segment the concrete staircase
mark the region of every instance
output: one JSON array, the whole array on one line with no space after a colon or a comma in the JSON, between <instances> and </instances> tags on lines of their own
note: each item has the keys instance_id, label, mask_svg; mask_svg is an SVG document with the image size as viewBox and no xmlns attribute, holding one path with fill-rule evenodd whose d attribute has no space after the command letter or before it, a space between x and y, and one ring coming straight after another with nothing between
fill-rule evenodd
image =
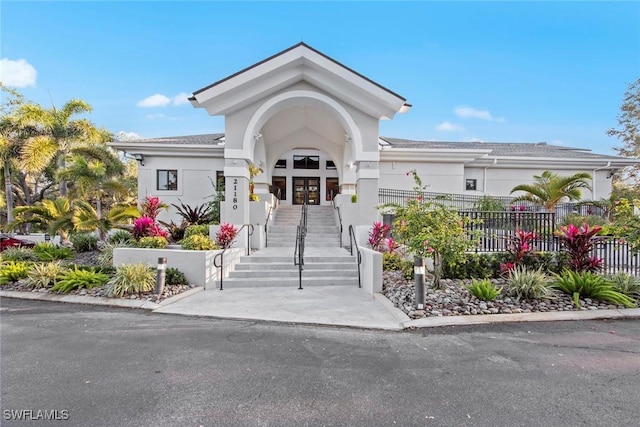
<instances>
[{"instance_id":1,"label":"concrete staircase","mask_svg":"<svg viewBox=\"0 0 640 427\"><path fill-rule=\"evenodd\" d=\"M275 219L268 236L268 247L260 250L249 256L243 256L235 268L224 281L224 288L255 287L299 287L299 275L298 266L294 265L294 258L296 235L296 228L300 220L301 206L280 206L276 212ZM305 241L305 261L302 286L358 286L358 269L355 255L351 256L347 250L339 247L339 232L335 222L333 209L331 207L309 206L307 224L308 231Z\"/></svg>"},{"instance_id":2,"label":"concrete staircase","mask_svg":"<svg viewBox=\"0 0 640 427\"><path fill-rule=\"evenodd\" d=\"M336 223L334 211L331 206L309 206L307 217L307 232L305 243L305 248L315 247L319 248L328 247L340 247L340 241L339 229ZM268 235L268 247L295 247L297 227L299 224L301 216L301 206L281 206L276 210L274 221L270 228Z\"/></svg>"}]
</instances>

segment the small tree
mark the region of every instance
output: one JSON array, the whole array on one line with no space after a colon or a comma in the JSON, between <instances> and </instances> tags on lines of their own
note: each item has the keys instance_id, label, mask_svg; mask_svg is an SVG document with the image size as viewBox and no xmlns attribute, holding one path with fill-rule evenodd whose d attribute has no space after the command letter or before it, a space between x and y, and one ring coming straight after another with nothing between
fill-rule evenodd
<instances>
[{"instance_id":1,"label":"small tree","mask_svg":"<svg viewBox=\"0 0 640 427\"><path fill-rule=\"evenodd\" d=\"M409 252L416 256L426 258L432 258L434 263L434 285L439 287L439 282L442 275L442 260L446 258L449 265L454 265L464 261L464 253L474 248L476 234L470 234L464 227L474 222L469 218L460 216L457 211L440 203L425 201L424 194L426 189L416 171L414 170L407 173L412 175L415 183L414 189L418 194L416 198L407 200L406 205L388 204L382 207L393 210L396 218L393 224L393 232L407 247Z\"/></svg>"}]
</instances>

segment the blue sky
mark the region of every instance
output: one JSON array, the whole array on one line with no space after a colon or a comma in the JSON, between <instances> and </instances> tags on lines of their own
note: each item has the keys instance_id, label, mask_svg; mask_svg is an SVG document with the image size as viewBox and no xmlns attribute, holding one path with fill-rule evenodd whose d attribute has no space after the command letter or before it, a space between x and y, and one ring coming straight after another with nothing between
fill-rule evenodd
<instances>
[{"instance_id":1,"label":"blue sky","mask_svg":"<svg viewBox=\"0 0 640 427\"><path fill-rule=\"evenodd\" d=\"M381 123L380 135L422 140L509 142L543 142L588 148L609 155L620 142L605 135L607 129L617 125L616 118L626 87L640 77L640 2L204 2L39 2L2 0L1 10L0 80L15 86L28 99L50 107L74 98L86 100L95 109L87 118L113 132L133 133L141 137L153 137L224 132L224 121L184 102L186 95L302 41L401 95L414 105L410 112Z\"/></svg>"}]
</instances>

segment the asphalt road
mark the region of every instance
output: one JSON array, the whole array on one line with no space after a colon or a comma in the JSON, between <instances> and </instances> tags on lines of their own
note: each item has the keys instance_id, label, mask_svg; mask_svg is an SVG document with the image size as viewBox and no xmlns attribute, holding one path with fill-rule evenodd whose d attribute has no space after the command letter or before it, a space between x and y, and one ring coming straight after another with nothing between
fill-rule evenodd
<instances>
[{"instance_id":1,"label":"asphalt road","mask_svg":"<svg viewBox=\"0 0 640 427\"><path fill-rule=\"evenodd\" d=\"M591 321L451 327L405 332L385 332L193 318L111 308L7 299L0 301L1 426L323 426L640 426L640 321ZM54 415L66 421L14 420L19 415L35 418Z\"/></svg>"}]
</instances>

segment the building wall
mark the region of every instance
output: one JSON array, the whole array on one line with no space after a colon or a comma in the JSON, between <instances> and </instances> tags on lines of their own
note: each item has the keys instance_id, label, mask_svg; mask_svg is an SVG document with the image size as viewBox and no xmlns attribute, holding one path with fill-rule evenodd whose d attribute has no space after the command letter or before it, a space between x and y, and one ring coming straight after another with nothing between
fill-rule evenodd
<instances>
[{"instance_id":1,"label":"building wall","mask_svg":"<svg viewBox=\"0 0 640 427\"><path fill-rule=\"evenodd\" d=\"M210 201L215 192L213 184L216 180L216 171L222 171L224 167L224 160L220 158L192 157L167 157L149 156L144 159L145 166L139 166L138 173L138 200L142 201L148 196L159 196L161 201L169 205L183 203L194 207ZM157 190L157 170L178 170L177 190ZM175 216L176 209L170 206L168 211L161 213L158 219L164 221L172 220L179 222Z\"/></svg>"},{"instance_id":2,"label":"building wall","mask_svg":"<svg viewBox=\"0 0 640 427\"><path fill-rule=\"evenodd\" d=\"M441 163L385 161L381 161L379 165L380 169L380 173L379 188L411 190L414 188L415 184L411 174L407 175L409 171L415 170L421 178L423 182L427 187L426 191L448 193L461 193L464 189L463 185L464 167L463 163Z\"/></svg>"}]
</instances>

